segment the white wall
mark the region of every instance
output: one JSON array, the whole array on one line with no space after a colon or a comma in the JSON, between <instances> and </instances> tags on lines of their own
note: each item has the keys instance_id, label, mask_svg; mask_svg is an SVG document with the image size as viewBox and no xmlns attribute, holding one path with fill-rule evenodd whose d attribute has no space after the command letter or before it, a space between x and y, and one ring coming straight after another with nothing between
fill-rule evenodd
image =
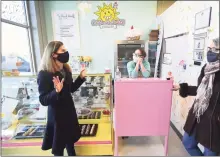
<instances>
[{"instance_id":1,"label":"white wall","mask_svg":"<svg viewBox=\"0 0 220 157\"><path fill-rule=\"evenodd\" d=\"M109 28L105 29L100 29L99 27L95 27L91 26L91 20L98 18L94 14L97 10L97 6L103 4L104 2L108 4L108 1L91 1L92 7L91 12L87 14L87 16L83 18L83 16L79 15L79 22L81 43L81 47L80 51L70 52L77 56L82 55L90 56L93 58L92 67L92 71L99 73L104 72L104 68L111 62L111 67L113 72L114 63L115 41L118 40L125 40L124 33L133 25L137 28L141 29L143 31L143 35L141 39L147 41L150 29L154 29L155 27L157 3L156 1L128 1L124 2L122 1L118 1L118 12L120 12L119 18L127 20L125 26L120 26L116 29ZM47 37L49 41L53 40L52 23L51 12L57 10L78 10L77 6L78 2L74 1L44 1L44 7L46 23L47 33Z\"/></svg>"},{"instance_id":2,"label":"white wall","mask_svg":"<svg viewBox=\"0 0 220 157\"><path fill-rule=\"evenodd\" d=\"M207 31L207 29L212 29L216 30L209 34L211 35L209 36L214 36L219 35L219 2L217 1L177 1L168 9L161 15L162 20L163 18L164 26L164 31L165 29L164 36L166 38L175 35L180 34L185 32L198 33L205 31ZM209 7L212 7L212 9L211 26L209 28L198 30L200 31L194 31L195 18L195 14Z\"/></svg>"}]
</instances>

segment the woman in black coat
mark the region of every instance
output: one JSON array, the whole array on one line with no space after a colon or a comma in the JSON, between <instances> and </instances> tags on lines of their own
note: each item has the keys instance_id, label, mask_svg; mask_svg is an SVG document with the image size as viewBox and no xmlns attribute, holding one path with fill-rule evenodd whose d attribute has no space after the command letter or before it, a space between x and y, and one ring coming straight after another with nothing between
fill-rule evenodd
<instances>
[{"instance_id":1,"label":"woman in black coat","mask_svg":"<svg viewBox=\"0 0 220 157\"><path fill-rule=\"evenodd\" d=\"M71 70L67 63L69 59L69 54L66 50L62 42L58 41L51 41L47 46L43 55L37 81L38 82L39 98L40 101L43 106L48 106L47 121L45 133L42 146L42 150L48 150L52 148L52 153L56 156L63 156L65 146L69 156L75 156L74 143L78 141L81 137L80 130L75 107L71 94L77 90L81 86L85 80L85 70L82 70L79 77L73 82Z\"/></svg>"},{"instance_id":2,"label":"woman in black coat","mask_svg":"<svg viewBox=\"0 0 220 157\"><path fill-rule=\"evenodd\" d=\"M212 42L208 48L207 57L208 64L207 64L202 68L201 73L198 79L198 86L190 86L186 83L181 84L174 87L176 90L179 89L180 96L184 97L191 96L196 96L194 103L188 114L188 116L184 128L185 132L183 138L183 143L186 149L191 156L217 156L220 151L220 65L219 42L219 38L212 40ZM198 147L198 143L204 146L204 152L202 153Z\"/></svg>"}]
</instances>

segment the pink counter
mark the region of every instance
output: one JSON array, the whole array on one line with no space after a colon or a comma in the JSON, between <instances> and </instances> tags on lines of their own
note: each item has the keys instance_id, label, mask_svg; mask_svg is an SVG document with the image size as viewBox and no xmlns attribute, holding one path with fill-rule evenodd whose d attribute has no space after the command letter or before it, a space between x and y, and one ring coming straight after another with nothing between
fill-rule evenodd
<instances>
[{"instance_id":1,"label":"pink counter","mask_svg":"<svg viewBox=\"0 0 220 157\"><path fill-rule=\"evenodd\" d=\"M167 80L163 80L155 78L151 78L147 79L122 79L115 81L115 85L114 89L115 93L115 111L114 115L115 121L115 150L114 152L115 156L118 156L118 137L123 136L165 136L165 155L167 155L168 145L168 139L170 123L171 108L172 100L172 93L173 81Z\"/></svg>"}]
</instances>

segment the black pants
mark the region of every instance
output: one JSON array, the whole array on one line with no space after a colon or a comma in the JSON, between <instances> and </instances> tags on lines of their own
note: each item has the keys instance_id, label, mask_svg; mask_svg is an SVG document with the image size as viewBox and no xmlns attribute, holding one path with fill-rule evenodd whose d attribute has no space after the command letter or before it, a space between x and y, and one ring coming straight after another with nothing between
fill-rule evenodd
<instances>
[{"instance_id":1,"label":"black pants","mask_svg":"<svg viewBox=\"0 0 220 157\"><path fill-rule=\"evenodd\" d=\"M67 149L68 156L76 156L75 149L74 148L74 144L67 144L66 147L66 151ZM54 156L64 156L64 149L58 153L54 154Z\"/></svg>"}]
</instances>

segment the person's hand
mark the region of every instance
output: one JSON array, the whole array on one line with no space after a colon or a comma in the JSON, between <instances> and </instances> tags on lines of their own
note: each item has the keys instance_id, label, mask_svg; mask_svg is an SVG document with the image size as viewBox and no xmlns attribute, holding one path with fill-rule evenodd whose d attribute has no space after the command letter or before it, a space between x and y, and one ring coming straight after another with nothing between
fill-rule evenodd
<instances>
[{"instance_id":1,"label":"person's hand","mask_svg":"<svg viewBox=\"0 0 220 157\"><path fill-rule=\"evenodd\" d=\"M143 62L143 58L140 58L139 56L138 60L138 64L141 64Z\"/></svg>"},{"instance_id":2,"label":"person's hand","mask_svg":"<svg viewBox=\"0 0 220 157\"><path fill-rule=\"evenodd\" d=\"M175 91L178 91L180 89L180 85L178 83L177 85L173 85L173 89L171 90Z\"/></svg>"},{"instance_id":3,"label":"person's hand","mask_svg":"<svg viewBox=\"0 0 220 157\"><path fill-rule=\"evenodd\" d=\"M80 73L80 78L82 79L86 77L86 70L87 69L83 68Z\"/></svg>"},{"instance_id":4,"label":"person's hand","mask_svg":"<svg viewBox=\"0 0 220 157\"><path fill-rule=\"evenodd\" d=\"M53 77L54 88L55 88L57 93L58 93L62 90L63 86L64 79L63 78L60 82L58 75L57 77Z\"/></svg>"}]
</instances>

